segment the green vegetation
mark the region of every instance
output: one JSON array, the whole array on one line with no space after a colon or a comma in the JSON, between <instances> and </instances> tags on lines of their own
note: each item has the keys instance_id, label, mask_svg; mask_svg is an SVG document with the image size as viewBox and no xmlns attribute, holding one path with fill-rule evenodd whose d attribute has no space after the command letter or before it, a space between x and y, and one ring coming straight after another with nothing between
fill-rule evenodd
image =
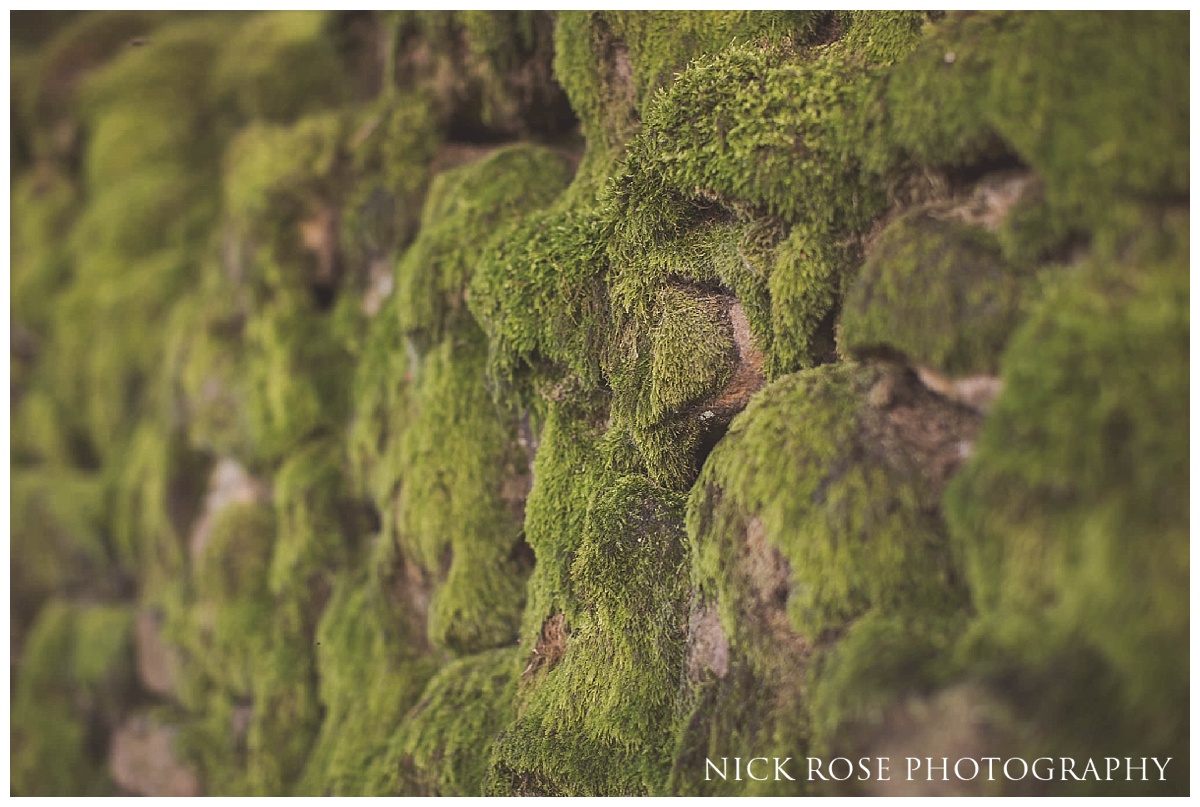
<instances>
[{"instance_id":1,"label":"green vegetation","mask_svg":"<svg viewBox=\"0 0 1200 807\"><path fill-rule=\"evenodd\" d=\"M896 747L940 757L939 736L987 755L1172 756L1166 782L991 784L989 794L1181 794L1188 788L1188 180L1187 16L1181 13L516 11L15 13L12 72L12 793L19 795L114 795L118 731L146 715L172 739L153 764L187 766L209 795L873 795L878 784L704 778L706 758L875 756Z\"/></svg>"}]
</instances>

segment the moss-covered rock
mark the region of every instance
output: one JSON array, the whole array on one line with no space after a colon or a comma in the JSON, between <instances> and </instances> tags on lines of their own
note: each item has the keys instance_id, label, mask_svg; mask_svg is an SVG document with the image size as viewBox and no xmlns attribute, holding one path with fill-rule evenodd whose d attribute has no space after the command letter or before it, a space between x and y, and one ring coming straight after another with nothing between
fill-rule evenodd
<instances>
[{"instance_id":1,"label":"moss-covered rock","mask_svg":"<svg viewBox=\"0 0 1200 807\"><path fill-rule=\"evenodd\" d=\"M995 240L985 231L915 211L890 224L873 247L845 301L840 330L841 349L854 356L900 354L909 360L951 375L993 374L998 370L999 356L1020 314L1023 273L1003 260Z\"/></svg>"},{"instance_id":2,"label":"moss-covered rock","mask_svg":"<svg viewBox=\"0 0 1200 807\"><path fill-rule=\"evenodd\" d=\"M1187 792L1187 584L1187 33L1180 13L409 11L15 14L13 24L12 478L13 786L15 794L162 793L167 768L183 776L177 790L222 795L584 795L1131 794ZM806 782L798 759L923 756L1129 756L1172 757L1166 782ZM749 756L792 758L794 780L749 777Z\"/></svg>"},{"instance_id":3,"label":"moss-covered rock","mask_svg":"<svg viewBox=\"0 0 1200 807\"><path fill-rule=\"evenodd\" d=\"M22 663L22 675L13 697L12 731L13 735L12 792L23 795L111 794L113 790L102 753L106 731L114 727L119 715L129 706L133 689L132 612L118 604L78 606L57 598L44 605L28 639Z\"/></svg>"},{"instance_id":4,"label":"moss-covered rock","mask_svg":"<svg viewBox=\"0 0 1200 807\"><path fill-rule=\"evenodd\" d=\"M420 331L435 338L458 323L467 321L464 298L480 253L501 221L515 221L528 211L548 205L568 183L568 165L562 156L544 148L520 145L501 149L480 161L439 174L432 182L422 215L420 235L399 261L396 271L397 312L404 332Z\"/></svg>"},{"instance_id":5,"label":"moss-covered rock","mask_svg":"<svg viewBox=\"0 0 1200 807\"><path fill-rule=\"evenodd\" d=\"M980 612L979 640L1006 648L996 657L1038 680L1066 637L1091 649L1120 681L1120 694L1099 712L1080 716L1080 726L1058 727L1066 735L1086 739L1102 721L1129 719L1151 731L1157 748L1175 747L1187 735L1177 707L1186 694L1187 575L1186 450L1176 429L1186 422L1186 349L1189 325L1186 223L1181 221L1157 234L1154 227L1123 260L1093 259L1062 280L1015 336L1001 364L1006 386L983 430L976 456L947 493L947 514L964 551L974 600Z\"/></svg>"},{"instance_id":6,"label":"moss-covered rock","mask_svg":"<svg viewBox=\"0 0 1200 807\"><path fill-rule=\"evenodd\" d=\"M211 90L217 97L230 99L245 118L284 122L295 120L305 112L336 105L348 97L346 76L328 32L331 25L331 12L260 12L240 25L235 33L226 41L210 79Z\"/></svg>"}]
</instances>

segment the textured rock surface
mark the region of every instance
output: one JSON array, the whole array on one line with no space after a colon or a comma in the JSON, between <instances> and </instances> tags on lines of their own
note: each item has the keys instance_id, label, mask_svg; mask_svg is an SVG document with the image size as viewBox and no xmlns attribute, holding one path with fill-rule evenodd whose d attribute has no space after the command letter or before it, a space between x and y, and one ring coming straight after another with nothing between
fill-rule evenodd
<instances>
[{"instance_id":1,"label":"textured rock surface","mask_svg":"<svg viewBox=\"0 0 1200 807\"><path fill-rule=\"evenodd\" d=\"M531 795L1182 794L1189 789L1189 187L1188 24L1184 13L474 12L14 13L12 52L12 789L15 794ZM705 778L707 758L965 756L1172 757L1165 781L844 782Z\"/></svg>"}]
</instances>

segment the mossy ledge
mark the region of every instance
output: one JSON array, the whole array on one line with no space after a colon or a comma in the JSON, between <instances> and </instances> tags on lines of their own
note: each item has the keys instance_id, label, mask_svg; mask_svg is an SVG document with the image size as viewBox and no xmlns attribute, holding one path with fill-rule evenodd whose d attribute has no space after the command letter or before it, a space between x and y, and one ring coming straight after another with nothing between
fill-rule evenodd
<instances>
[{"instance_id":1,"label":"mossy ledge","mask_svg":"<svg viewBox=\"0 0 1200 807\"><path fill-rule=\"evenodd\" d=\"M12 791L14 795L1180 795L1190 788L1188 466L1189 260L1188 17L1181 13L612 11L14 12L12 19L11 485ZM1162 780L805 781L804 757L980 757L1171 757ZM712 776L708 760L791 757L793 779Z\"/></svg>"}]
</instances>

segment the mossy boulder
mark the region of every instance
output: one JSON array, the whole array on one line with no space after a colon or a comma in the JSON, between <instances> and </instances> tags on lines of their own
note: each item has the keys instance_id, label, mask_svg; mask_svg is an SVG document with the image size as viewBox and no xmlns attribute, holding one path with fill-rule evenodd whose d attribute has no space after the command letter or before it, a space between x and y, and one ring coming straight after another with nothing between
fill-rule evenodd
<instances>
[{"instance_id":1,"label":"mossy boulder","mask_svg":"<svg viewBox=\"0 0 1200 807\"><path fill-rule=\"evenodd\" d=\"M977 639L1006 648L996 657L1036 678L1047 670L1059 641L1086 646L1119 681L1120 697L1106 702L1103 715L1080 715L1080 720L1130 719L1143 726L1154 725L1155 742L1171 747L1187 734L1176 707L1186 695L1186 640L1189 622L1182 594L1187 591L1186 450L1176 430L1186 419L1188 307L1187 226L1181 221L1159 232L1150 231L1123 260L1093 259L1062 280L1015 335L1001 365L1006 386L981 434L978 452L947 492L947 515L963 551L980 622ZM1061 729L1083 739L1090 732Z\"/></svg>"},{"instance_id":2,"label":"mossy boulder","mask_svg":"<svg viewBox=\"0 0 1200 807\"><path fill-rule=\"evenodd\" d=\"M1020 316L1022 283L1029 275L1003 259L995 239L985 230L936 217L921 211L913 211L888 226L871 250L846 299L840 322L840 349L854 356L898 356L950 375L994 374L998 368L1000 354Z\"/></svg>"}]
</instances>

